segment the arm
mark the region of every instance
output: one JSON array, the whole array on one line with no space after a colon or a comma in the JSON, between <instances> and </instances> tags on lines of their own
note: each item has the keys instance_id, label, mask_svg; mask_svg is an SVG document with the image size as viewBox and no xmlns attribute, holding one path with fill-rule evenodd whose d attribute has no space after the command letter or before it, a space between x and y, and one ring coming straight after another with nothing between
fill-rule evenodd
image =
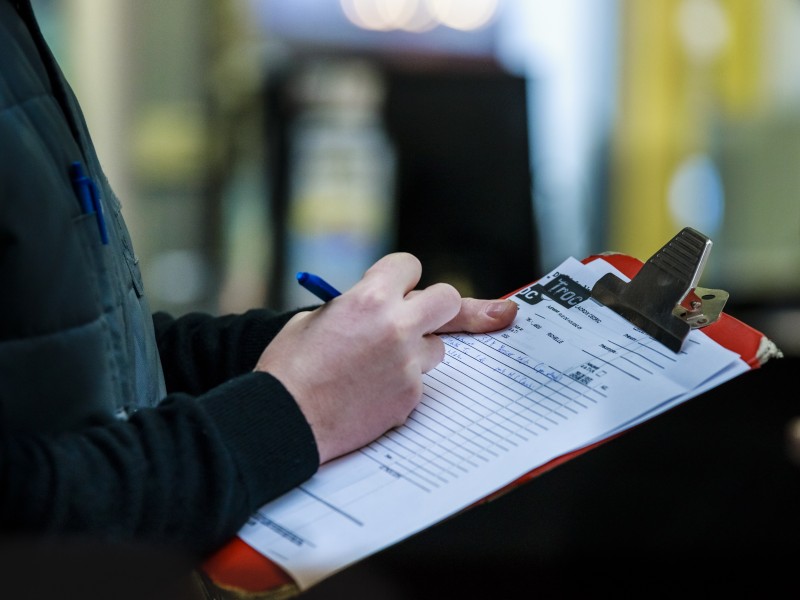
<instances>
[{"instance_id":1,"label":"arm","mask_svg":"<svg viewBox=\"0 0 800 600\"><path fill-rule=\"evenodd\" d=\"M154 313L153 319L158 347L168 392L180 391L195 394L202 393L232 377L251 371L261 353L291 317L297 312L277 313L267 310L251 310L241 315L229 315L218 317L200 313L190 313L176 319L163 312Z\"/></svg>"},{"instance_id":2,"label":"arm","mask_svg":"<svg viewBox=\"0 0 800 600\"><path fill-rule=\"evenodd\" d=\"M421 374L440 362L445 348L435 332L462 330L479 332L508 326L517 311L513 302L462 299L452 287L440 283L422 291L412 291L421 274L418 261L408 254L394 254L379 261L353 289L315 311L297 313L284 325L253 313L240 320L229 316L215 323L207 317L193 316L178 326L166 316L158 317L161 340L193 340L194 355L222 356L227 345L280 331L258 357L254 370L238 375L196 397L172 392L159 407L137 411L129 421L109 423L55 436L1 430L0 442L0 529L6 531L77 532L123 539L137 538L166 543L201 557L229 539L256 508L309 478L321 463L365 445L405 419L421 398ZM241 351L241 362L232 360L209 377L197 368L204 387L246 367L250 349ZM226 343L216 343L204 328L218 329ZM245 332L249 318L256 330ZM268 321L275 327L265 333ZM187 379L180 386L193 387Z\"/></svg>"},{"instance_id":3,"label":"arm","mask_svg":"<svg viewBox=\"0 0 800 600\"><path fill-rule=\"evenodd\" d=\"M100 425L77 432L51 436L0 430L0 530L11 533L48 532L55 534L77 533L118 541L136 539L168 545L196 557L205 555L229 539L257 507L302 482L316 470L319 460L311 431L292 398L275 378L259 373L247 373L197 398L173 393L157 408L140 410L128 421Z\"/></svg>"}]
</instances>

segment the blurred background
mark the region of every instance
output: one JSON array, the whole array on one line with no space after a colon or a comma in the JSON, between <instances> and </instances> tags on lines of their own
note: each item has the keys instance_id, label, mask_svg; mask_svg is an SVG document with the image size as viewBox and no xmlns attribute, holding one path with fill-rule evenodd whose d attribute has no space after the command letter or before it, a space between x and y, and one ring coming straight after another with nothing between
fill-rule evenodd
<instances>
[{"instance_id":1,"label":"blurred background","mask_svg":"<svg viewBox=\"0 0 800 600\"><path fill-rule=\"evenodd\" d=\"M445 279L469 295L500 295L529 282L565 259L613 249L646 259L684 226L694 226L715 243L701 285L731 292L729 311L768 332L785 352L798 351L800 285L800 3L796 0L469 0L173 0L167 4L153 0L35 0L35 7L51 42L82 103L105 169L123 204L154 307L179 312L196 309L228 312L266 303L282 309L315 300L293 281L296 269L317 271L345 290L378 255L397 248L417 253L425 263L425 282Z\"/></svg>"},{"instance_id":2,"label":"blurred background","mask_svg":"<svg viewBox=\"0 0 800 600\"><path fill-rule=\"evenodd\" d=\"M788 357L800 355L800 0L136 0L34 0L43 29L81 101L104 167L120 198L139 255L152 307L180 313L190 310L229 312L264 304L287 309L316 301L293 281L295 270L317 271L342 290L348 288L377 257L394 249L412 251L424 261L424 282L449 280L465 295L499 296L530 282L569 257L618 250L646 260L684 226L693 226L715 242L700 285L730 291L728 312L765 332ZM704 448L714 444L698 432L698 423L730 425L717 447L754 459L763 439L752 435L752 395L777 402L762 380L740 390L751 397L721 417L695 402L691 427L686 412L664 416L644 440L634 432L613 449L590 452L591 475L572 464L559 468L546 489L532 485L497 503L505 516L524 505L550 520L520 533L519 522L472 515L469 529L446 524L421 542L402 544L358 575L363 586L375 575L430 553L471 559L465 532L480 531L484 552L534 559L539 564L569 556L567 538L587 540L582 552L591 554L614 531L614 518L640 509L630 503L664 496L645 485L654 467L631 462L668 447L674 460L675 438ZM691 512L704 474L672 475L669 497L699 521L709 516L703 507ZM603 516L575 503L579 489L595 499L606 475L626 497L607 497ZM768 450L780 457L779 430L796 409L773 404ZM685 544L686 513L660 523L662 543ZM717 511L718 534L749 509ZM773 534L772 523L758 522L749 531L756 542ZM748 491L775 497L760 478ZM571 509L571 525L560 522L556 508ZM665 454L658 485L664 482L671 462ZM775 490L788 485L773 472ZM489 529L504 538L494 547ZM629 530L625 543L642 544Z\"/></svg>"}]
</instances>

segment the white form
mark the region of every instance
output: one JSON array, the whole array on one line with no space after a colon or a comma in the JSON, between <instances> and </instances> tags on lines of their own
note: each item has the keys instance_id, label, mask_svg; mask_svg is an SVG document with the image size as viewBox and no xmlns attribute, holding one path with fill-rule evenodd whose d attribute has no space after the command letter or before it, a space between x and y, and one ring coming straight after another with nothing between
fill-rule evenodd
<instances>
[{"instance_id":1,"label":"white form","mask_svg":"<svg viewBox=\"0 0 800 600\"><path fill-rule=\"evenodd\" d=\"M406 422L366 447L324 465L310 480L259 509L238 534L241 539L285 569L302 589L477 502L540 465L644 421L750 369L739 356L716 343L699 330L692 331L680 353L674 353L606 307L587 297L589 288L607 271L629 280L605 261L597 260L585 265L571 257L539 282L511 296L521 307L510 328L491 334L455 334L443 336L447 353L441 365L424 375L423 400Z\"/></svg>"}]
</instances>

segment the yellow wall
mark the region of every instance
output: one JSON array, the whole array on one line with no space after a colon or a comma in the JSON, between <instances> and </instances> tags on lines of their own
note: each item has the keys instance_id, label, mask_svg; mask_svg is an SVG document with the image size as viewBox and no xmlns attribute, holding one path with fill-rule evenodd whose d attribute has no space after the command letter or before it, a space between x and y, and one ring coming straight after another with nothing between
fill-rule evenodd
<instances>
[{"instance_id":1,"label":"yellow wall","mask_svg":"<svg viewBox=\"0 0 800 600\"><path fill-rule=\"evenodd\" d=\"M668 187L676 167L690 153L708 151L715 120L721 116L737 118L752 111L758 102L762 3L758 0L623 0L620 48L620 71L619 108L614 140L609 233L610 249L624 252L646 259L687 223L676 223L667 204ZM715 22L725 41L714 55L700 56L692 53L681 30L681 19L696 13L698 9L723 18ZM700 31L702 44L703 23L690 20Z\"/></svg>"}]
</instances>

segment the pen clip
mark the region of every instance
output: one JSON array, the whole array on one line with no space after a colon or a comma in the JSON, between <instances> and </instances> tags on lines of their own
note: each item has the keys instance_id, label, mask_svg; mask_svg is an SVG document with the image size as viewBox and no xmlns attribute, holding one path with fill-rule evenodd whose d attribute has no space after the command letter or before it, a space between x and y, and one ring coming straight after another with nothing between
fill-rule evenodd
<instances>
[{"instance_id":1,"label":"pen clip","mask_svg":"<svg viewBox=\"0 0 800 600\"><path fill-rule=\"evenodd\" d=\"M81 203L81 208L85 214L94 214L102 243L106 245L109 243L108 233L100 196L99 191L95 183L90 177L86 175L80 162L76 161L70 165L69 172L73 188L78 196Z\"/></svg>"}]
</instances>

